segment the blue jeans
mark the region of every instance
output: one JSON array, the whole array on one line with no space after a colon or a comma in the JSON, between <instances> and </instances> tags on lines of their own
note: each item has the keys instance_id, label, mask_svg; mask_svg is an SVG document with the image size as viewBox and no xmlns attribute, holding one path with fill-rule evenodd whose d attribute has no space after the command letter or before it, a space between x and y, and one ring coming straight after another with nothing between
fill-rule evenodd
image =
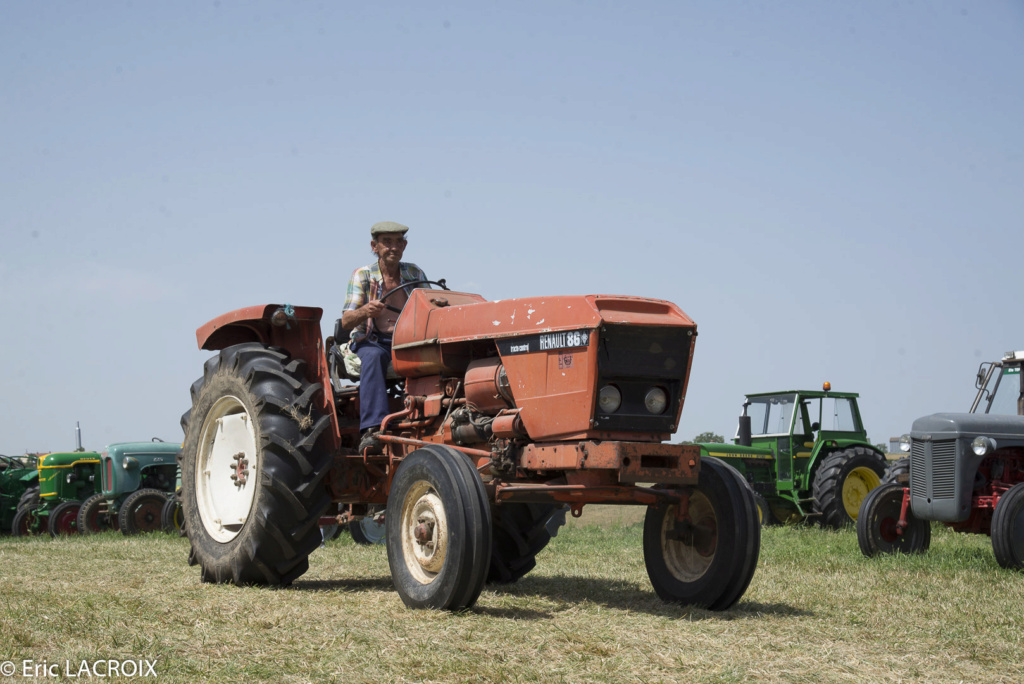
<instances>
[{"instance_id":1,"label":"blue jeans","mask_svg":"<svg viewBox=\"0 0 1024 684\"><path fill-rule=\"evenodd\" d=\"M387 369L391 359L391 338L377 336L361 340L349 346L361 360L359 388L360 410L360 431L371 427L379 428L385 416L389 413L386 389L386 379Z\"/></svg>"}]
</instances>

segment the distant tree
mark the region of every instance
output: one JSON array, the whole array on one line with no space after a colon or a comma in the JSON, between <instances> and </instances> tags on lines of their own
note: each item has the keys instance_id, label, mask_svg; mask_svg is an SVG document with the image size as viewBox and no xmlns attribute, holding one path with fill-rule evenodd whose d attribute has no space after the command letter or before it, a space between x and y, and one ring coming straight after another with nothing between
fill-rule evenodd
<instances>
[{"instance_id":1,"label":"distant tree","mask_svg":"<svg viewBox=\"0 0 1024 684\"><path fill-rule=\"evenodd\" d=\"M874 445L882 454L888 453L889 449L889 447L887 444L879 443Z\"/></svg>"},{"instance_id":2,"label":"distant tree","mask_svg":"<svg viewBox=\"0 0 1024 684\"><path fill-rule=\"evenodd\" d=\"M694 443L724 443L724 437L715 433L709 431L698 434L693 440Z\"/></svg>"}]
</instances>

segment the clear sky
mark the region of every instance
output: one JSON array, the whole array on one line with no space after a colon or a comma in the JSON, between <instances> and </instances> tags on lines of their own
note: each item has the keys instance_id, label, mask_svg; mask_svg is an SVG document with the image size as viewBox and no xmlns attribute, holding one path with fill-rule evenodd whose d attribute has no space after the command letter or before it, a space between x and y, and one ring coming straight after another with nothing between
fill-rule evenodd
<instances>
[{"instance_id":1,"label":"clear sky","mask_svg":"<svg viewBox=\"0 0 1024 684\"><path fill-rule=\"evenodd\" d=\"M976 365L1024 346L1020 254L1024 216L1024 4L1016 0L973 2L364 2L7 2L0 11L0 454L74 448L74 424L80 420L86 448L152 437L181 441L180 419L207 354L196 349L195 328L235 307L276 302L323 307L325 335L339 314L349 273L369 261L368 228L387 219L410 225L408 258L453 287L497 299L539 295L605 293L659 297L678 303L698 324L699 338L678 440L709 430L732 437L744 392L820 387L859 392L870 438L877 443L907 431L918 415L970 408Z\"/></svg>"}]
</instances>

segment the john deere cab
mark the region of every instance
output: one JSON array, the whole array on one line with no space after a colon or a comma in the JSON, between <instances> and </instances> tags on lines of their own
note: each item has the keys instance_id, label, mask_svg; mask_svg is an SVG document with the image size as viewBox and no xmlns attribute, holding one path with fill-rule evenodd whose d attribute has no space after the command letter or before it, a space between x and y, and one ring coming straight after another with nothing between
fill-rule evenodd
<instances>
[{"instance_id":1,"label":"john deere cab","mask_svg":"<svg viewBox=\"0 0 1024 684\"><path fill-rule=\"evenodd\" d=\"M833 392L829 383L824 383L822 391L800 390L747 394L733 445L710 443L700 444L702 455L721 459L741 472L754 489L763 523L794 522L807 518L828 527L838 528L856 521L861 502L868 493L880 484L886 468L886 457L869 442L861 420L856 393Z\"/></svg>"}]
</instances>

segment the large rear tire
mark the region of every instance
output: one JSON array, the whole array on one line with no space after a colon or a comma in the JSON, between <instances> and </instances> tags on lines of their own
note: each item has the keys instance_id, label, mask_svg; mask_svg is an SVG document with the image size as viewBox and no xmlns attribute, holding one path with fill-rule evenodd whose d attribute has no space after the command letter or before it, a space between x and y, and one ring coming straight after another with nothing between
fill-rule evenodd
<instances>
[{"instance_id":1,"label":"large rear tire","mask_svg":"<svg viewBox=\"0 0 1024 684\"><path fill-rule=\"evenodd\" d=\"M159 489L147 488L137 490L126 497L118 510L118 520L120 531L126 536L142 533L162 531L162 512L167 500L167 494Z\"/></svg>"},{"instance_id":2,"label":"large rear tire","mask_svg":"<svg viewBox=\"0 0 1024 684\"><path fill-rule=\"evenodd\" d=\"M81 507L81 501L64 501L57 505L50 513L48 523L48 528L51 536L56 537L62 535L70 535L77 534L79 531L77 524L78 514Z\"/></svg>"},{"instance_id":3,"label":"large rear tire","mask_svg":"<svg viewBox=\"0 0 1024 684\"><path fill-rule=\"evenodd\" d=\"M864 446L854 446L829 454L822 462L814 476L812 489L814 500L813 507L818 516L819 523L823 526L837 529L855 524L862 502L869 492L880 485L886 469L886 459L878 452Z\"/></svg>"},{"instance_id":4,"label":"large rear tire","mask_svg":"<svg viewBox=\"0 0 1024 684\"><path fill-rule=\"evenodd\" d=\"M889 462L883 478L883 483L896 482L907 487L908 479L904 479L900 482L901 478L905 475L909 478L910 466L909 458L905 457L893 462Z\"/></svg>"},{"instance_id":5,"label":"large rear tire","mask_svg":"<svg viewBox=\"0 0 1024 684\"><path fill-rule=\"evenodd\" d=\"M478 598L487 577L492 535L491 511L485 490L479 476L467 457L446 446L432 445L417 450L404 459L398 468L389 494L388 512L385 518L388 558L394 584L407 607L459 610L472 606Z\"/></svg>"},{"instance_id":6,"label":"large rear tire","mask_svg":"<svg viewBox=\"0 0 1024 684\"><path fill-rule=\"evenodd\" d=\"M39 493L41 489L37 486L27 488L20 498L17 507L18 512L23 508L33 505L38 505L40 501Z\"/></svg>"},{"instance_id":7,"label":"large rear tire","mask_svg":"<svg viewBox=\"0 0 1024 684\"><path fill-rule=\"evenodd\" d=\"M80 534L89 534L118 529L116 517L109 515L107 501L103 493L96 493L85 500L82 504L78 514L77 526Z\"/></svg>"},{"instance_id":8,"label":"large rear tire","mask_svg":"<svg viewBox=\"0 0 1024 684\"><path fill-rule=\"evenodd\" d=\"M723 611L735 604L749 584L756 566L760 543L760 528L751 491L729 467L713 458L701 459L698 485L683 488L687 508L685 521L676 521L677 504L649 508L645 517L643 539L645 565L654 590L665 601Z\"/></svg>"},{"instance_id":9,"label":"large rear tire","mask_svg":"<svg viewBox=\"0 0 1024 684\"><path fill-rule=\"evenodd\" d=\"M487 582L512 584L536 567L536 555L545 548L560 527L565 524L565 506L537 503L505 503L492 508L492 550Z\"/></svg>"},{"instance_id":10,"label":"large rear tire","mask_svg":"<svg viewBox=\"0 0 1024 684\"><path fill-rule=\"evenodd\" d=\"M930 546L931 530L929 522L915 517L908 506L906 517L907 527L901 535L897 529L904 496L904 487L897 483L886 483L871 491L864 500L857 520L856 527L859 546L865 556L871 557L881 554L904 553L908 554L925 552Z\"/></svg>"},{"instance_id":11,"label":"large rear tire","mask_svg":"<svg viewBox=\"0 0 1024 684\"><path fill-rule=\"evenodd\" d=\"M333 461L326 445L330 420L313 402L323 386L305 380L305 361L291 358L286 351L257 343L244 343L224 349L206 362L203 377L192 385L193 408L181 418L186 437L179 457L182 479L181 499L186 533L192 546L188 562L200 565L202 581L247 584L288 585L308 569L308 556L322 543L318 520L330 503L323 481Z\"/></svg>"},{"instance_id":12,"label":"large rear tire","mask_svg":"<svg viewBox=\"0 0 1024 684\"><path fill-rule=\"evenodd\" d=\"M1024 570L1024 483L1018 483L1001 496L996 505L991 526L991 537L995 557L1000 566L1007 569Z\"/></svg>"}]
</instances>

